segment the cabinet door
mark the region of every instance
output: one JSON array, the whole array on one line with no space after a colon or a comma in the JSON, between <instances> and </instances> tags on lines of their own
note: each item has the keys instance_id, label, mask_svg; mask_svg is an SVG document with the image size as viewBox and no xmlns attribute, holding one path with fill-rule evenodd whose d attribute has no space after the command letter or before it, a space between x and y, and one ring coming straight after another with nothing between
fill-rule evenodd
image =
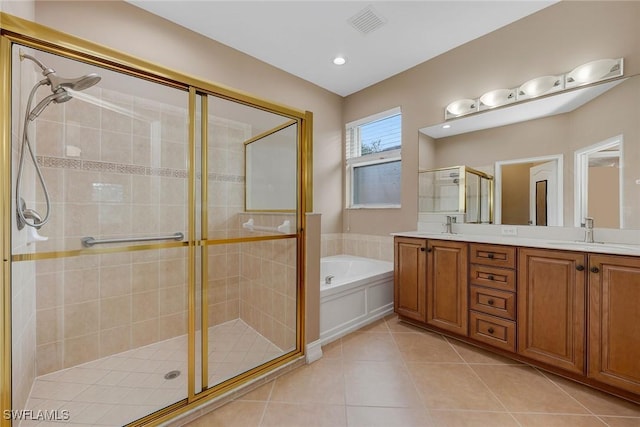
<instances>
[{"instance_id":1,"label":"cabinet door","mask_svg":"<svg viewBox=\"0 0 640 427\"><path fill-rule=\"evenodd\" d=\"M589 259L589 359L588 376L608 384L636 393L640 393L640 259L621 256L591 255Z\"/></svg>"},{"instance_id":2,"label":"cabinet door","mask_svg":"<svg viewBox=\"0 0 640 427\"><path fill-rule=\"evenodd\" d=\"M401 315L418 321L425 322L426 316L426 240L412 238L396 237L394 243L394 306L395 312Z\"/></svg>"},{"instance_id":3,"label":"cabinet door","mask_svg":"<svg viewBox=\"0 0 640 427\"><path fill-rule=\"evenodd\" d=\"M518 259L518 295L517 299L518 347L519 353L530 358L574 372L584 374L585 360L585 340L586 270L585 266L586 256L581 253L525 248L520 248Z\"/></svg>"},{"instance_id":4,"label":"cabinet door","mask_svg":"<svg viewBox=\"0 0 640 427\"><path fill-rule=\"evenodd\" d=\"M427 251L427 323L445 330L464 335L468 334L468 294L467 290L468 270L468 247L466 243L449 241L429 240Z\"/></svg>"}]
</instances>

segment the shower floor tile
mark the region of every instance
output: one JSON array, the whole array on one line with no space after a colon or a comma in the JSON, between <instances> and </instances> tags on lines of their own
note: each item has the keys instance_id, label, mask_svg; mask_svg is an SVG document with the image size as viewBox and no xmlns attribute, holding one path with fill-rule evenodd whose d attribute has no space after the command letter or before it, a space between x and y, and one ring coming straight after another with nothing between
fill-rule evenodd
<instances>
[{"instance_id":1,"label":"shower floor tile","mask_svg":"<svg viewBox=\"0 0 640 427\"><path fill-rule=\"evenodd\" d=\"M47 421L22 421L20 427L64 425L79 426L121 426L187 397L187 336L185 335L38 377L34 382L25 410L32 410L34 415L40 411L55 412L60 418L64 411L68 411L69 419L57 422ZM241 320L237 319L208 329L209 342L208 355L208 383L210 387L283 354L282 350L273 344ZM165 379L165 373L178 370L181 374L173 379ZM196 370L196 389L200 389L201 372L198 366ZM201 353L198 333L196 340L196 358Z\"/></svg>"}]
</instances>

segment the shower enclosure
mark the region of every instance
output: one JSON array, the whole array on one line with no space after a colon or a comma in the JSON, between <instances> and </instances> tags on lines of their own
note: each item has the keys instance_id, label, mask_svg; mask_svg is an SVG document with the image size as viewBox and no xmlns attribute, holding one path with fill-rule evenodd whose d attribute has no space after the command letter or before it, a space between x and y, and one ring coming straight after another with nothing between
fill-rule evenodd
<instances>
[{"instance_id":1,"label":"shower enclosure","mask_svg":"<svg viewBox=\"0 0 640 427\"><path fill-rule=\"evenodd\" d=\"M307 157L310 114L269 103L143 62L10 16L2 15L2 130L2 252L3 256L2 409L12 411L0 424L32 425L34 421L61 421L92 425L140 425L166 419L296 359L303 353L303 228L308 170Z\"/></svg>"}]
</instances>

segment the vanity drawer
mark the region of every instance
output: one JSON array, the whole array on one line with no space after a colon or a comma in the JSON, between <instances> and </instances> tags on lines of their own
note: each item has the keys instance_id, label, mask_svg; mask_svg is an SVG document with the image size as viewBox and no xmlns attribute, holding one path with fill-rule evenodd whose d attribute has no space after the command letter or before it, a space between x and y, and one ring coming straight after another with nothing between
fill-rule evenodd
<instances>
[{"instance_id":1,"label":"vanity drawer","mask_svg":"<svg viewBox=\"0 0 640 427\"><path fill-rule=\"evenodd\" d=\"M470 323L469 336L474 339L508 351L515 352L516 345L515 334L516 328L514 322L483 314L472 311L470 313Z\"/></svg>"},{"instance_id":2,"label":"vanity drawer","mask_svg":"<svg viewBox=\"0 0 640 427\"><path fill-rule=\"evenodd\" d=\"M470 286L470 309L511 320L515 320L515 293L502 291L493 289L475 286Z\"/></svg>"},{"instance_id":3,"label":"vanity drawer","mask_svg":"<svg viewBox=\"0 0 640 427\"><path fill-rule=\"evenodd\" d=\"M470 284L483 286L501 290L516 291L516 277L515 270L511 270L502 268L497 268L483 265L471 264L469 271Z\"/></svg>"},{"instance_id":4,"label":"vanity drawer","mask_svg":"<svg viewBox=\"0 0 640 427\"><path fill-rule=\"evenodd\" d=\"M515 268L516 264L516 248L514 247L497 245L483 244L470 244L470 263L487 265L505 268Z\"/></svg>"}]
</instances>

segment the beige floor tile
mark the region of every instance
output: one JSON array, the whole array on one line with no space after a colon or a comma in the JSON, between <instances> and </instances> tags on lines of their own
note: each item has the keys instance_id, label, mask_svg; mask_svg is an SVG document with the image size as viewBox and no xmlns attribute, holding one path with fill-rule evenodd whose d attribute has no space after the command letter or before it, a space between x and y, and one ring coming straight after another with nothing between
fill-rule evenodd
<instances>
[{"instance_id":1,"label":"beige floor tile","mask_svg":"<svg viewBox=\"0 0 640 427\"><path fill-rule=\"evenodd\" d=\"M341 338L336 340L323 346L322 345L323 358L343 358L342 351L342 342Z\"/></svg>"},{"instance_id":2,"label":"beige floor tile","mask_svg":"<svg viewBox=\"0 0 640 427\"><path fill-rule=\"evenodd\" d=\"M640 405L635 404L630 402L571 381L552 374L544 373L549 378L596 415L624 416L633 417L640 417Z\"/></svg>"},{"instance_id":3,"label":"beige floor tile","mask_svg":"<svg viewBox=\"0 0 640 427\"><path fill-rule=\"evenodd\" d=\"M377 407L347 406L347 419L349 427L427 427L431 426L430 420L426 411L422 409L400 408Z\"/></svg>"},{"instance_id":4,"label":"beige floor tile","mask_svg":"<svg viewBox=\"0 0 640 427\"><path fill-rule=\"evenodd\" d=\"M509 413L503 412L489 412L467 411L451 411L431 410L430 413L432 425L435 427L518 427L518 423Z\"/></svg>"},{"instance_id":5,"label":"beige floor tile","mask_svg":"<svg viewBox=\"0 0 640 427\"><path fill-rule=\"evenodd\" d=\"M622 417L600 417L611 427L640 427L640 418Z\"/></svg>"},{"instance_id":6,"label":"beige floor tile","mask_svg":"<svg viewBox=\"0 0 640 427\"><path fill-rule=\"evenodd\" d=\"M270 397L273 387L275 381L271 381L255 389L240 397L238 400L249 401L268 401Z\"/></svg>"},{"instance_id":7,"label":"beige floor tile","mask_svg":"<svg viewBox=\"0 0 640 427\"><path fill-rule=\"evenodd\" d=\"M316 403L344 405L345 401L344 388L344 374L341 359L321 359L311 364L303 366L282 377L276 379L271 396L271 401L293 403Z\"/></svg>"},{"instance_id":8,"label":"beige floor tile","mask_svg":"<svg viewBox=\"0 0 640 427\"><path fill-rule=\"evenodd\" d=\"M392 314L384 318L390 331L395 332L425 332L425 329L420 328L399 320L396 314Z\"/></svg>"},{"instance_id":9,"label":"beige floor tile","mask_svg":"<svg viewBox=\"0 0 640 427\"><path fill-rule=\"evenodd\" d=\"M399 363L361 361L346 362L344 367L345 377L345 395L347 405L362 406L408 407L420 407L420 401L416 390L404 365Z\"/></svg>"},{"instance_id":10,"label":"beige floor tile","mask_svg":"<svg viewBox=\"0 0 640 427\"><path fill-rule=\"evenodd\" d=\"M506 411L500 403L493 395L486 386L466 364L437 364L407 363L409 373L426 407L430 409L454 409L488 411Z\"/></svg>"},{"instance_id":11,"label":"beige floor tile","mask_svg":"<svg viewBox=\"0 0 640 427\"><path fill-rule=\"evenodd\" d=\"M454 348L464 361L470 364L497 364L520 365L522 364L517 361L504 357L495 354L477 347L462 342L451 338L446 338L447 340Z\"/></svg>"},{"instance_id":12,"label":"beige floor tile","mask_svg":"<svg viewBox=\"0 0 640 427\"><path fill-rule=\"evenodd\" d=\"M547 378L531 367L525 366L485 365L471 365L471 367L481 378L506 407L510 412L531 412L577 414L589 413L584 407L560 389Z\"/></svg>"},{"instance_id":13,"label":"beige floor tile","mask_svg":"<svg viewBox=\"0 0 640 427\"><path fill-rule=\"evenodd\" d=\"M287 403L269 402L264 415L261 427L346 427L347 423L344 405L301 404L291 404Z\"/></svg>"},{"instance_id":14,"label":"beige floor tile","mask_svg":"<svg viewBox=\"0 0 640 427\"><path fill-rule=\"evenodd\" d=\"M357 332L342 338L342 348L344 360L377 361L396 361L400 360L401 355L391 334L367 333Z\"/></svg>"},{"instance_id":15,"label":"beige floor tile","mask_svg":"<svg viewBox=\"0 0 640 427\"><path fill-rule=\"evenodd\" d=\"M187 424L188 427L259 427L267 402L262 402L233 401Z\"/></svg>"},{"instance_id":16,"label":"beige floor tile","mask_svg":"<svg viewBox=\"0 0 640 427\"><path fill-rule=\"evenodd\" d=\"M384 319L380 319L376 321L364 326L359 329L358 328L358 332L373 332L388 333L390 332L386 322Z\"/></svg>"},{"instance_id":17,"label":"beige floor tile","mask_svg":"<svg viewBox=\"0 0 640 427\"><path fill-rule=\"evenodd\" d=\"M570 415L542 414L513 414L522 427L600 427L604 427L607 425L594 416Z\"/></svg>"},{"instance_id":18,"label":"beige floor tile","mask_svg":"<svg viewBox=\"0 0 640 427\"><path fill-rule=\"evenodd\" d=\"M442 363L465 363L449 344L441 335L432 333L404 333L393 333L392 335L398 347L403 359L407 362Z\"/></svg>"}]
</instances>

